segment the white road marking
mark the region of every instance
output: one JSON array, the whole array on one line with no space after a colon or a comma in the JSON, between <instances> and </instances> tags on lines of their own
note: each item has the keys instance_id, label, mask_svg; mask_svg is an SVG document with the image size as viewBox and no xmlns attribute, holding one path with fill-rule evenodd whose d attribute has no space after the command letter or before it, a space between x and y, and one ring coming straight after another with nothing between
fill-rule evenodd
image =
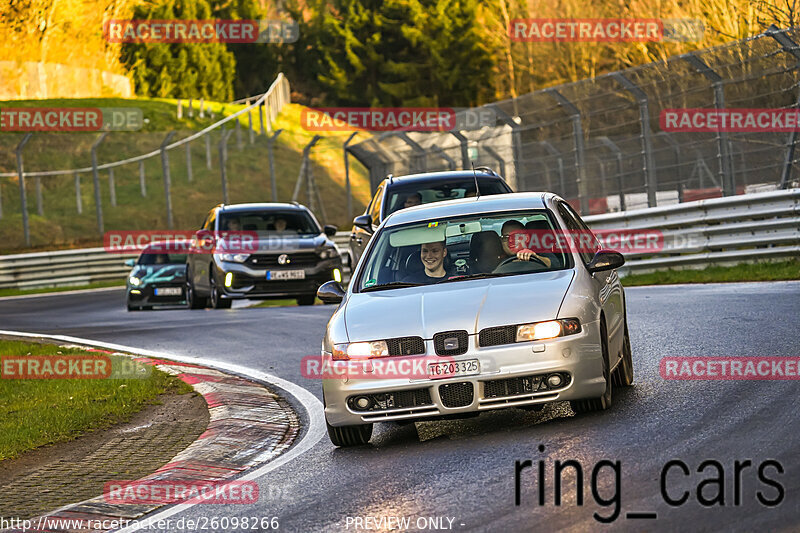
<instances>
[{"instance_id":1,"label":"white road marking","mask_svg":"<svg viewBox=\"0 0 800 533\"><path fill-rule=\"evenodd\" d=\"M200 364L212 368L229 371L277 386L293 396L306 410L309 420L308 432L291 449L274 460L242 476L239 480L254 480L288 463L308 451L327 434L322 403L310 392L297 384L276 376L239 365L199 358L175 355L111 343L64 335L53 335L4 330L0 330L0 334L31 338L42 338L65 342L89 345L148 357L173 360L179 362ZM198 504L179 504L143 517L139 518L135 524L119 530L120 533L130 533L185 510Z\"/></svg>"}]
</instances>

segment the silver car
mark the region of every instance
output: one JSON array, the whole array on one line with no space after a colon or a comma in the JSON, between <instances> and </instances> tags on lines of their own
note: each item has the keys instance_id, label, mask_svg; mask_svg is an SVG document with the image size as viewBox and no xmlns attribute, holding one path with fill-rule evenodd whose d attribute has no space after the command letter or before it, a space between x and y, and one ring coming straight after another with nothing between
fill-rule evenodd
<instances>
[{"instance_id":1,"label":"silver car","mask_svg":"<svg viewBox=\"0 0 800 533\"><path fill-rule=\"evenodd\" d=\"M492 409L514 407L539 410L545 403L568 400L576 413L604 410L612 405L612 385L627 386L633 383L633 369L626 317L625 294L615 270L625 262L620 253L601 249L594 235L566 201L551 193L516 193L455 200L405 209L392 214L381 224L352 275L352 280L346 291L335 281L321 286L317 294L326 303L341 303L329 322L322 345L323 393L329 436L337 447L368 443L374 423L468 416Z\"/></svg>"}]
</instances>

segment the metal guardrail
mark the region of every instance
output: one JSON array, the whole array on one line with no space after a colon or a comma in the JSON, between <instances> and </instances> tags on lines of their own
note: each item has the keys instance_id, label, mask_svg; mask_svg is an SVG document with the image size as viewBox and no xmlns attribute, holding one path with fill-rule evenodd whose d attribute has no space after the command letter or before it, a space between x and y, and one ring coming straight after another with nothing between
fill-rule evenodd
<instances>
[{"instance_id":1,"label":"metal guardrail","mask_svg":"<svg viewBox=\"0 0 800 533\"><path fill-rule=\"evenodd\" d=\"M594 229L662 229L664 246L659 254L626 253L626 263L620 274L650 272L667 268L700 268L710 265L724 266L747 262L800 256L800 189L777 191L703 200L668 206L584 217L585 221Z\"/></svg>"},{"instance_id":2,"label":"metal guardrail","mask_svg":"<svg viewBox=\"0 0 800 533\"><path fill-rule=\"evenodd\" d=\"M76 286L102 281L124 278L131 269L123 264L126 259L136 258L138 254L114 254L106 252L104 248L81 249L0 256L0 288L34 289L38 288Z\"/></svg>"},{"instance_id":3,"label":"metal guardrail","mask_svg":"<svg viewBox=\"0 0 800 533\"><path fill-rule=\"evenodd\" d=\"M728 265L759 260L793 257L800 258L800 189L785 190L695 201L675 205L585 217L585 221L594 229L660 229L664 236L664 248L657 254L626 254L626 263L620 274L649 272L667 268L699 268L709 265ZM123 278L130 269L124 265L125 259L137 257L133 255L106 253L103 248L83 249L0 256L0 288L34 288L79 285L98 281ZM336 234L334 241L342 253L347 276L350 269L349 244L350 232L341 231Z\"/></svg>"}]
</instances>

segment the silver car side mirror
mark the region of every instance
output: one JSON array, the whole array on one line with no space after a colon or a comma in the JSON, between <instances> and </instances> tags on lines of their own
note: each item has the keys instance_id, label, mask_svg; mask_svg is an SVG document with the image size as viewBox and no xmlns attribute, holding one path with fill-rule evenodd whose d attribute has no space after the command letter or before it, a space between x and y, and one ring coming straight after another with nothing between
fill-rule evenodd
<instances>
[{"instance_id":1,"label":"silver car side mirror","mask_svg":"<svg viewBox=\"0 0 800 533\"><path fill-rule=\"evenodd\" d=\"M625 261L623 256L621 253L609 250L602 249L597 251L591 262L587 265L587 269L592 273L616 269L624 265Z\"/></svg>"},{"instance_id":2,"label":"silver car side mirror","mask_svg":"<svg viewBox=\"0 0 800 533\"><path fill-rule=\"evenodd\" d=\"M323 303L330 304L338 304L344 299L345 291L339 282L333 281L329 281L320 286L317 292L317 296Z\"/></svg>"}]
</instances>

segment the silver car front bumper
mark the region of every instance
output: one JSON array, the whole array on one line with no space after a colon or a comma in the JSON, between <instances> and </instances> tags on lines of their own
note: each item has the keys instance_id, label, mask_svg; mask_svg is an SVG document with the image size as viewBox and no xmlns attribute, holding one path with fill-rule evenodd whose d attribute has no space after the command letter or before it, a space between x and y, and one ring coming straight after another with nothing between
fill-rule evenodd
<instances>
[{"instance_id":1,"label":"silver car front bumper","mask_svg":"<svg viewBox=\"0 0 800 533\"><path fill-rule=\"evenodd\" d=\"M470 335L468 353L451 358L456 361L479 359L481 374L440 379L323 379L326 419L331 426L343 426L385 421L406 420L471 413L501 408L530 405L559 401L600 397L604 391L603 363L598 323L582 324L582 333L554 339L489 347L476 347L476 335ZM395 393L404 391L416 391L414 405L362 410L348 403L348 398ZM561 386L544 390L522 390L517 386L525 377L534 382L553 373L568 375L569 381ZM472 397L457 393L456 407L447 407L454 404L453 384L472 383ZM427 358L435 357L432 341L426 341ZM469 389L469 385L456 385L462 391Z\"/></svg>"}]
</instances>

